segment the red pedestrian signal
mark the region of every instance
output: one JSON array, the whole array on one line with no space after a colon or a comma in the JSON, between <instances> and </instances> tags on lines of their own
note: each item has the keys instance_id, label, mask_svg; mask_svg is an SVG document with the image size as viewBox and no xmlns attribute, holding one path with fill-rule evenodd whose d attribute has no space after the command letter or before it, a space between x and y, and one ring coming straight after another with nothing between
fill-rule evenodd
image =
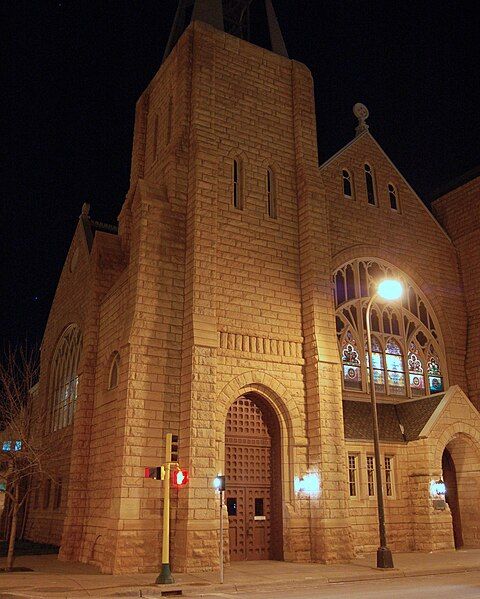
<instances>
[{"instance_id":1,"label":"red pedestrian signal","mask_svg":"<svg viewBox=\"0 0 480 599\"><path fill-rule=\"evenodd\" d=\"M184 469L175 469L172 473L172 486L177 488L181 488L186 486L188 482L189 478L188 471Z\"/></svg>"}]
</instances>

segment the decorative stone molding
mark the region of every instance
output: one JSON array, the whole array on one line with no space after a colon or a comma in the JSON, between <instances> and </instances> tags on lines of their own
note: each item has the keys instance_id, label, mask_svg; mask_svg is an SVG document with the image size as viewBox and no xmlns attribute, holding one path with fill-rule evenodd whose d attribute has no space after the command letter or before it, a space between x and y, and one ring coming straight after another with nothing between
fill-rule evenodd
<instances>
[{"instance_id":1,"label":"decorative stone molding","mask_svg":"<svg viewBox=\"0 0 480 599\"><path fill-rule=\"evenodd\" d=\"M221 349L231 350L244 352L291 357L298 358L302 358L302 343L299 341L294 341L255 336L245 334L219 331L219 345Z\"/></svg>"}]
</instances>

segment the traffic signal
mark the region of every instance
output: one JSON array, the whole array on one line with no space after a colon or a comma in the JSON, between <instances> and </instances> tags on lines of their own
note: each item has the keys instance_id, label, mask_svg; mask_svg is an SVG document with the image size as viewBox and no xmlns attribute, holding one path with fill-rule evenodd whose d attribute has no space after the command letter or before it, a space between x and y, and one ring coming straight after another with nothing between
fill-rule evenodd
<instances>
[{"instance_id":1,"label":"traffic signal","mask_svg":"<svg viewBox=\"0 0 480 599\"><path fill-rule=\"evenodd\" d=\"M157 466L153 467L145 467L145 475L144 473L145 478L149 478L159 480L164 480L165 473L164 472L164 467L162 466Z\"/></svg>"},{"instance_id":2,"label":"traffic signal","mask_svg":"<svg viewBox=\"0 0 480 599\"><path fill-rule=\"evenodd\" d=\"M178 463L178 443L179 439L178 435L173 434L171 433L167 433L166 438L166 447L165 462L171 462Z\"/></svg>"},{"instance_id":3,"label":"traffic signal","mask_svg":"<svg viewBox=\"0 0 480 599\"><path fill-rule=\"evenodd\" d=\"M171 478L172 486L177 488L181 488L186 486L189 480L188 470L178 468L173 470L171 474Z\"/></svg>"}]
</instances>

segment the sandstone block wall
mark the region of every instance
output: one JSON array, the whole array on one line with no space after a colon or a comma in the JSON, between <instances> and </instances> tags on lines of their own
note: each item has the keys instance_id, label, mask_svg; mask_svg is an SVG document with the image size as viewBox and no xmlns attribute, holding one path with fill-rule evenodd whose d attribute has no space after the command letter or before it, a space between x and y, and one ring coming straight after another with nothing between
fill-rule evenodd
<instances>
[{"instance_id":1,"label":"sandstone block wall","mask_svg":"<svg viewBox=\"0 0 480 599\"><path fill-rule=\"evenodd\" d=\"M447 362L449 384L458 384L466 391L465 356L467 328L465 307L456 250L452 242L392 164L368 132L357 138L321 167L322 178L325 184L329 209L329 221L332 263L333 269L357 257L374 257L381 258L391 263L407 274L421 289L431 303L441 326ZM364 163L371 165L374 176L374 185L377 197L377 206L368 205L364 174ZM352 173L354 198L346 198L343 193L341 171L346 168ZM388 183L392 183L398 191L399 211L391 210L387 189Z\"/></svg>"},{"instance_id":2,"label":"sandstone block wall","mask_svg":"<svg viewBox=\"0 0 480 599\"><path fill-rule=\"evenodd\" d=\"M480 285L480 260L478 254L478 248L480 241L480 177L477 177L449 192L434 202L432 206L435 214L451 237L456 248L461 271L468 320L466 366L468 390L470 399L480 410L480 367L478 361L478 356L480 349L480 300L478 292Z\"/></svg>"}]
</instances>

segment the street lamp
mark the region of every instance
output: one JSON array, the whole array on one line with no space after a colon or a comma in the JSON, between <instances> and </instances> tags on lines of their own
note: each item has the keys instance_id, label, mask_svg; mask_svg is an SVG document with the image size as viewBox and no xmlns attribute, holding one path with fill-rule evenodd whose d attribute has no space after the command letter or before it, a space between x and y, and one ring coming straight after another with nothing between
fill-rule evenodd
<instances>
[{"instance_id":1,"label":"street lamp","mask_svg":"<svg viewBox=\"0 0 480 599\"><path fill-rule=\"evenodd\" d=\"M366 312L367 344L370 374L370 388L372 412L373 433L375 460L376 484L376 489L378 509L378 518L380 546L377 550L377 568L393 568L393 558L391 552L387 545L382 481L381 478L381 465L378 422L375 385L373 371L372 341L371 330L371 310L374 300L378 297L388 301L394 301L400 299L403 293L403 288L401 284L398 280L390 279L385 279L378 284L376 292L370 299L368 303Z\"/></svg>"}]
</instances>

